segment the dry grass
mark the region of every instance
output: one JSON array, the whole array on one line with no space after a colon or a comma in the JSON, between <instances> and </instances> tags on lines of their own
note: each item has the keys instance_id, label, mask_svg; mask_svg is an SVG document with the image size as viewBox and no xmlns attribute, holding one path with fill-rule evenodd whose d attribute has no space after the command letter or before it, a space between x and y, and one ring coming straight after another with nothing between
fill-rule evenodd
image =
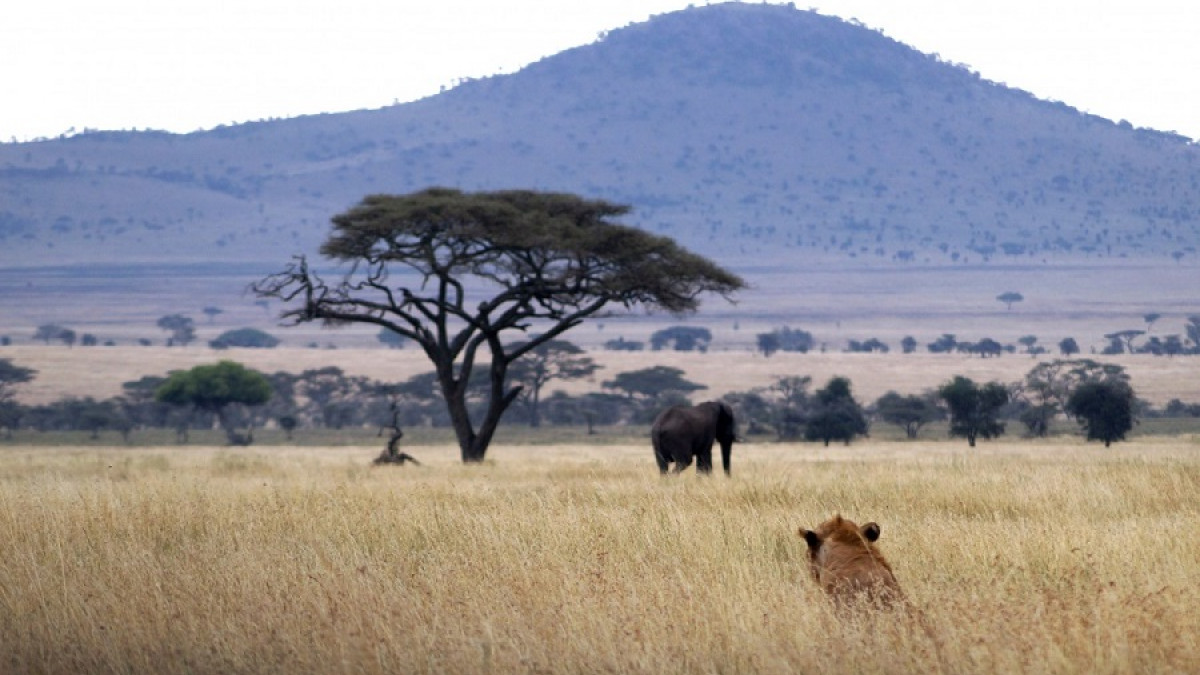
<instances>
[{"instance_id":1,"label":"dry grass","mask_svg":"<svg viewBox=\"0 0 1200 675\"><path fill-rule=\"evenodd\" d=\"M485 466L461 467L450 447L422 449L423 467L369 469L362 449L105 449L78 451L9 447L0 454L0 670L11 672L430 672L816 673L835 672L1197 672L1200 662L1200 443L1193 437L1144 439L1106 451L1071 440L985 444L970 454L962 442L868 443L846 448L754 444L737 449L734 478L657 477L645 446L496 447ZM797 526L815 524L835 511L883 524L882 545L920 617L870 614L839 619L806 576Z\"/></svg>"},{"instance_id":2,"label":"dry grass","mask_svg":"<svg viewBox=\"0 0 1200 675\"><path fill-rule=\"evenodd\" d=\"M552 382L550 387L576 393L600 389L600 383L621 372L665 364L683 369L687 377L710 388L697 394L697 400L768 385L779 375L810 375L816 389L835 375L850 377L858 400L869 403L891 389L911 394L942 384L958 374L978 380L1018 381L1039 362L1025 354L986 359L958 354L857 354L839 353L777 354L767 359L750 351L697 353L668 351L631 353L596 350L589 353L603 368L592 381ZM427 359L419 350L351 349L325 350L299 348L214 350L198 347L181 348L145 347L66 348L61 346L11 346L0 349L0 357L39 371L35 380L18 389L20 401L29 404L45 403L66 396L92 396L100 399L121 394L121 382L229 358L265 372L294 372L336 364L349 374L396 382L432 369ZM1140 355L1114 357L1090 357L1126 366L1138 395L1159 407L1173 398L1200 403L1200 357L1169 358Z\"/></svg>"}]
</instances>

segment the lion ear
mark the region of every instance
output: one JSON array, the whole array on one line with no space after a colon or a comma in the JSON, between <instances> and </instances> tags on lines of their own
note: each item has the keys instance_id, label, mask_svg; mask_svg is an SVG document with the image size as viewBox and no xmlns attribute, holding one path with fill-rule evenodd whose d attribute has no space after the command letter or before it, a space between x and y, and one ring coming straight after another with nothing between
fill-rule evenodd
<instances>
[{"instance_id":1,"label":"lion ear","mask_svg":"<svg viewBox=\"0 0 1200 675\"><path fill-rule=\"evenodd\" d=\"M802 529L799 531L806 541L806 542L811 549L818 549L821 545L822 541L818 534L812 530Z\"/></svg>"},{"instance_id":2,"label":"lion ear","mask_svg":"<svg viewBox=\"0 0 1200 675\"><path fill-rule=\"evenodd\" d=\"M869 522L861 528L862 535L865 537L868 542L875 542L880 537L880 526L874 522Z\"/></svg>"}]
</instances>

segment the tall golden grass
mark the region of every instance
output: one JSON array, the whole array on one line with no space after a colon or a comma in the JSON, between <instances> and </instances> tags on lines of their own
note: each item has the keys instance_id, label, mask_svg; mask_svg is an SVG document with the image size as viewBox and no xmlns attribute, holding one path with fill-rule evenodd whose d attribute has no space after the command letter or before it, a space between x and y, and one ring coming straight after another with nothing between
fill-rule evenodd
<instances>
[{"instance_id":1,"label":"tall golden grass","mask_svg":"<svg viewBox=\"0 0 1200 675\"><path fill-rule=\"evenodd\" d=\"M962 442L865 443L847 447L752 443L735 449L734 477L658 476L646 446L499 446L483 466L462 466L451 447L422 447L420 467L367 468L373 450L324 448L51 450L9 446L0 455L0 671L30 673L312 672L317 673L629 673L1198 672L1200 660L1200 440L1181 437L1143 439L1107 450L1072 439L988 443L970 452ZM813 526L834 512L883 525L881 543L917 613L838 616L807 576L798 526Z\"/></svg>"}]
</instances>

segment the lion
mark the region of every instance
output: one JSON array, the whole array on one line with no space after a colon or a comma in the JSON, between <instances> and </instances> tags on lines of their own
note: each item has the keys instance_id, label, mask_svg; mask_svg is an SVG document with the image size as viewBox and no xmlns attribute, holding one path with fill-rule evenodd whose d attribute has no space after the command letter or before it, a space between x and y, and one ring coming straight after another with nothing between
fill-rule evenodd
<instances>
[{"instance_id":1,"label":"lion","mask_svg":"<svg viewBox=\"0 0 1200 675\"><path fill-rule=\"evenodd\" d=\"M863 601L879 607L890 607L905 600L892 568L875 545L880 535L880 526L872 521L861 527L838 514L812 531L800 527L799 532L808 545L810 571L815 581L840 607Z\"/></svg>"}]
</instances>

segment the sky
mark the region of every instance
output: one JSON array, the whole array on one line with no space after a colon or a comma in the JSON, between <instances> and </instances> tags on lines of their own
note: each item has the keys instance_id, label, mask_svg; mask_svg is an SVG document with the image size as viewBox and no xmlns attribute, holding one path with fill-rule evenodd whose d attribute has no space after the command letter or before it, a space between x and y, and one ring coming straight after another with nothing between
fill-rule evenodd
<instances>
[{"instance_id":1,"label":"sky","mask_svg":"<svg viewBox=\"0 0 1200 675\"><path fill-rule=\"evenodd\" d=\"M0 142L56 136L86 130L156 129L184 133L238 122L377 107L424 98L463 79L510 73L544 57L596 40L601 33L689 6L688 0L83 0L17 0L0 7ZM1200 4L1173 0L808 0L795 6L857 21L907 45L969 67L989 79L1104 117L1200 139Z\"/></svg>"}]
</instances>

